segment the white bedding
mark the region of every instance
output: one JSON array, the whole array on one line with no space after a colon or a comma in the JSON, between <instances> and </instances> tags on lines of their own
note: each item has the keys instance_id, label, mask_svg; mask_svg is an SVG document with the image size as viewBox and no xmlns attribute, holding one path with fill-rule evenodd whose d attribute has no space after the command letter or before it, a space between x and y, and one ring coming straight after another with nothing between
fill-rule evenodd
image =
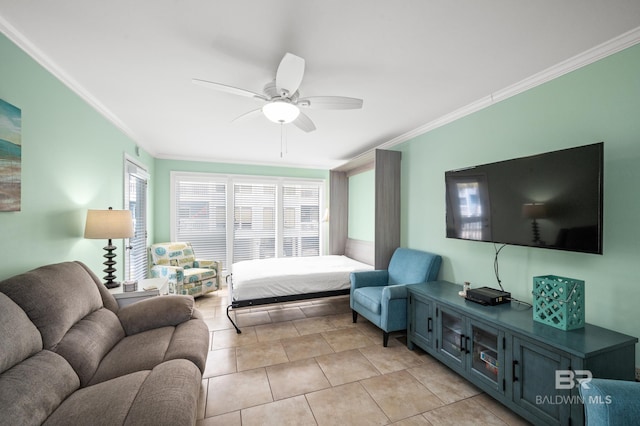
<instances>
[{"instance_id":1,"label":"white bedding","mask_svg":"<svg viewBox=\"0 0 640 426\"><path fill-rule=\"evenodd\" d=\"M373 266L339 255L330 255L326 256L276 258L245 261L232 264L232 301L253 300L257 299L346 289L350 288L350 273L356 271L372 270Z\"/></svg>"}]
</instances>

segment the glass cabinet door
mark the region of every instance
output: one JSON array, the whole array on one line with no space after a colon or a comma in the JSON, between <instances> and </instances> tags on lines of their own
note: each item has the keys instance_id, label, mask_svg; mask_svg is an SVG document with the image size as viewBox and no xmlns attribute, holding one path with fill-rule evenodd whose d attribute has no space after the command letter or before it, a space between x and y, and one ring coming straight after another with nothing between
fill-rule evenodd
<instances>
[{"instance_id":1,"label":"glass cabinet door","mask_svg":"<svg viewBox=\"0 0 640 426\"><path fill-rule=\"evenodd\" d=\"M503 350L500 350L499 345L502 339L499 332L491 327L482 325L475 322L471 322L471 335L472 339L470 368L473 373L479 375L497 385L502 382L502 373L504 369Z\"/></svg>"},{"instance_id":2,"label":"glass cabinet door","mask_svg":"<svg viewBox=\"0 0 640 426\"><path fill-rule=\"evenodd\" d=\"M440 351L450 356L459 363L461 363L465 352L464 320L461 316L441 309L441 315L440 322L441 326L439 330L441 332L440 341L441 342Z\"/></svg>"}]
</instances>

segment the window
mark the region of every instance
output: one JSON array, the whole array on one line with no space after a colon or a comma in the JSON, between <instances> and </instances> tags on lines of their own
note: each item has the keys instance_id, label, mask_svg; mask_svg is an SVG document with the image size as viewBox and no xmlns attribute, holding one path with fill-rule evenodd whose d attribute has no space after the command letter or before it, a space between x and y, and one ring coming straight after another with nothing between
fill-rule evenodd
<instances>
[{"instance_id":1,"label":"window","mask_svg":"<svg viewBox=\"0 0 640 426\"><path fill-rule=\"evenodd\" d=\"M274 213L276 205L276 184L243 183L233 185L234 197L234 214L235 218L233 241L233 262L245 260L269 258L275 257L276 230Z\"/></svg>"},{"instance_id":2,"label":"window","mask_svg":"<svg viewBox=\"0 0 640 426\"><path fill-rule=\"evenodd\" d=\"M177 241L191 241L198 257L205 257L222 261L225 269L235 262L245 260L287 256L315 256L321 254L320 215L324 182L320 180L294 180L290 179L172 172L172 240Z\"/></svg>"},{"instance_id":3,"label":"window","mask_svg":"<svg viewBox=\"0 0 640 426\"><path fill-rule=\"evenodd\" d=\"M131 211L134 223L134 236L129 239L129 244L126 249L125 260L125 277L129 280L141 280L146 278L148 269L147 240L148 236L147 231L147 184L149 176L146 170L139 165L135 164L131 159L125 158L125 207Z\"/></svg>"},{"instance_id":4,"label":"window","mask_svg":"<svg viewBox=\"0 0 640 426\"><path fill-rule=\"evenodd\" d=\"M319 239L320 231L320 187L308 185L292 185L284 184L283 189L284 229L284 240L283 255L288 257L293 256L315 256L320 255L320 243Z\"/></svg>"},{"instance_id":5,"label":"window","mask_svg":"<svg viewBox=\"0 0 640 426\"><path fill-rule=\"evenodd\" d=\"M226 266L227 256L226 236L227 232L227 188L225 179L210 179L187 175L173 181L173 190L172 215L173 219L172 240L190 242L193 246L197 257L219 260Z\"/></svg>"}]
</instances>

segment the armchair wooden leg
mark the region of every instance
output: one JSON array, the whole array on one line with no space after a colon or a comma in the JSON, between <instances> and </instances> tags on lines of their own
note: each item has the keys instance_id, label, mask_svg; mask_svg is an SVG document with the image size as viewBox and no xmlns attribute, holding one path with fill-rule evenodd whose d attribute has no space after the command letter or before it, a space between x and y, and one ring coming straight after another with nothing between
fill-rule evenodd
<instances>
[{"instance_id":1,"label":"armchair wooden leg","mask_svg":"<svg viewBox=\"0 0 640 426\"><path fill-rule=\"evenodd\" d=\"M354 310L352 310L352 313L353 323L357 323L357 319L358 313Z\"/></svg>"},{"instance_id":2,"label":"armchair wooden leg","mask_svg":"<svg viewBox=\"0 0 640 426\"><path fill-rule=\"evenodd\" d=\"M384 331L383 332L383 347L387 347L388 345L389 333Z\"/></svg>"}]
</instances>

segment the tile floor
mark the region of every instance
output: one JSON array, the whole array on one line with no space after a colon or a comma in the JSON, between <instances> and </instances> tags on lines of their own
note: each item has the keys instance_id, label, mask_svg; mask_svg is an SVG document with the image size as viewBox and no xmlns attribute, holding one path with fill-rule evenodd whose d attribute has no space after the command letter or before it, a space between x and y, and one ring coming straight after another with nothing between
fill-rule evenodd
<instances>
[{"instance_id":1,"label":"tile floor","mask_svg":"<svg viewBox=\"0 0 640 426\"><path fill-rule=\"evenodd\" d=\"M196 304L211 331L211 345L201 389L198 426L226 425L418 425L523 425L528 423L498 403L474 386L422 351L409 351L404 344L402 333L392 334L387 348L382 347L382 332L362 317L353 325L348 296L343 296L238 309L234 312L242 332L238 335L226 317L227 293L225 289L196 299Z\"/></svg>"}]
</instances>

